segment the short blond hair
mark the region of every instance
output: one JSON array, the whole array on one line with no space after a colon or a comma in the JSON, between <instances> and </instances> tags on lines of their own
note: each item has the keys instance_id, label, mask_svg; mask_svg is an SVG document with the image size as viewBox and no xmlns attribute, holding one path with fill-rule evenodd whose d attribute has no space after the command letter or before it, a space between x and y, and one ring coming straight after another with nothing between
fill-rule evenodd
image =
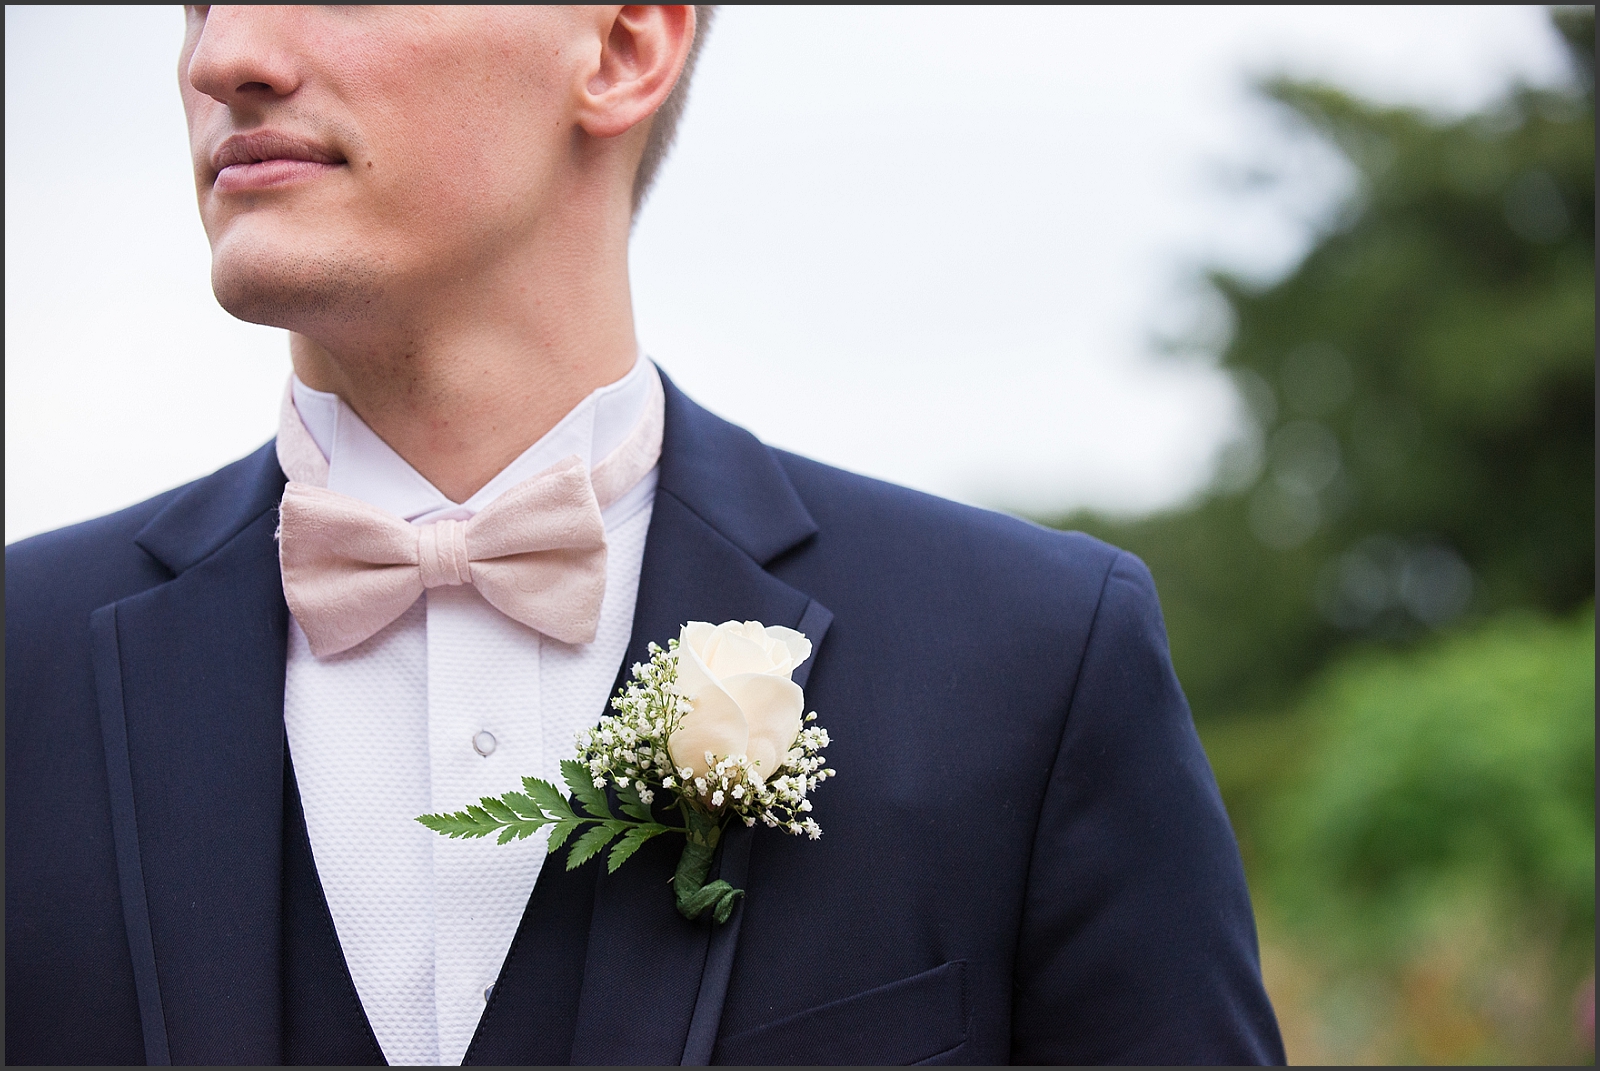
<instances>
[{"instance_id":1,"label":"short blond hair","mask_svg":"<svg viewBox=\"0 0 1600 1071\"><path fill-rule=\"evenodd\" d=\"M692 76L700 53L717 9L717 5L694 5L695 23L693 40L682 70L674 86L655 114L644 151L634 179L631 211L636 215L673 144L680 118L686 105Z\"/></svg>"}]
</instances>

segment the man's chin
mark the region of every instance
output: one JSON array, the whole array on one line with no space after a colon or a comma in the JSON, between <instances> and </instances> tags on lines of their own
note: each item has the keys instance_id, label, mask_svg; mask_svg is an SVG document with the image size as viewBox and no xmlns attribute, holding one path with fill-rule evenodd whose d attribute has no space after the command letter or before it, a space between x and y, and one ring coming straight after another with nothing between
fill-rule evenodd
<instances>
[{"instance_id":1,"label":"man's chin","mask_svg":"<svg viewBox=\"0 0 1600 1071\"><path fill-rule=\"evenodd\" d=\"M336 256L269 248L239 248L244 243L230 243L213 251L212 288L218 303L234 317L247 322L299 331L330 322L349 322L374 315L378 276L371 264Z\"/></svg>"}]
</instances>

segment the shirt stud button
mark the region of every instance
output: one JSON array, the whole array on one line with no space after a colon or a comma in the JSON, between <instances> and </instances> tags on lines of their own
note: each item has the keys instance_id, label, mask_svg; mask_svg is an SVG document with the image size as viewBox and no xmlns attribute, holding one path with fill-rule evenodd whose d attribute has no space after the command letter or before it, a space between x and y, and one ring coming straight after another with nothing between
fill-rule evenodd
<instances>
[{"instance_id":1,"label":"shirt stud button","mask_svg":"<svg viewBox=\"0 0 1600 1071\"><path fill-rule=\"evenodd\" d=\"M490 983L486 986L485 986L482 993L485 1003L488 1003L492 995L496 983Z\"/></svg>"},{"instance_id":2,"label":"shirt stud button","mask_svg":"<svg viewBox=\"0 0 1600 1071\"><path fill-rule=\"evenodd\" d=\"M485 729L477 733L472 739L473 748L482 756L487 757L493 753L497 746L497 741L494 735Z\"/></svg>"}]
</instances>

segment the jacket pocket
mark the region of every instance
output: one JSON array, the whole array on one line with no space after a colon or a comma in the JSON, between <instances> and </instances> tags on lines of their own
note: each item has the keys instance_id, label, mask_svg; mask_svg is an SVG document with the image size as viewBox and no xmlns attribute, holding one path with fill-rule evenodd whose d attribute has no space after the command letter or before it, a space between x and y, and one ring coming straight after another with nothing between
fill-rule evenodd
<instances>
[{"instance_id":1,"label":"jacket pocket","mask_svg":"<svg viewBox=\"0 0 1600 1071\"><path fill-rule=\"evenodd\" d=\"M712 1062L724 1064L849 1064L908 1065L948 1052L966 1042L968 1013L964 961L954 961L908 978L819 1006L724 1039L716 1047Z\"/></svg>"}]
</instances>

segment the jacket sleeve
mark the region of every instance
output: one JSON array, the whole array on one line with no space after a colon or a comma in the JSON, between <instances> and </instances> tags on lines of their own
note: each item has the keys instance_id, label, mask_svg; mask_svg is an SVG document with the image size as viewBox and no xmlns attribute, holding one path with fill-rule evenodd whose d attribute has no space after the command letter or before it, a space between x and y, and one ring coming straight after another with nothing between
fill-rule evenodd
<instances>
[{"instance_id":1,"label":"jacket sleeve","mask_svg":"<svg viewBox=\"0 0 1600 1071\"><path fill-rule=\"evenodd\" d=\"M1153 581L1141 561L1122 553L1108 575L1086 646L1041 812L1030 865L1016 969L1012 1032L1013 1062L1056 1064L1264 1064L1285 1062L1282 1042L1261 978L1254 922L1236 841L1173 668Z\"/></svg>"}]
</instances>

